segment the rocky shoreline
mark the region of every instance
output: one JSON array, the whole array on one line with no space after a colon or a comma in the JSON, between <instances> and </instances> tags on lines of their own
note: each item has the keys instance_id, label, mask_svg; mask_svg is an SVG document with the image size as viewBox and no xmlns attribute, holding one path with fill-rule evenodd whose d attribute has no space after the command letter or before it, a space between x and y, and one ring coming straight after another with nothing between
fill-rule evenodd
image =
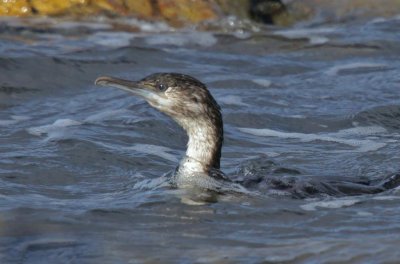
<instances>
[{"instance_id":1,"label":"rocky shoreline","mask_svg":"<svg viewBox=\"0 0 400 264\"><path fill-rule=\"evenodd\" d=\"M38 16L65 17L73 19L80 19L95 16L118 17L123 16L136 18L148 21L163 21L174 27L180 27L210 20L215 20L232 15L242 19L251 19L261 23L272 24L283 26L291 25L300 21L314 20L322 17L329 21L377 17L388 17L398 15L400 8L400 0L338 0L334 1L326 0L304 0L300 1L290 0L0 0L0 16L17 16L21 17Z\"/></svg>"}]
</instances>

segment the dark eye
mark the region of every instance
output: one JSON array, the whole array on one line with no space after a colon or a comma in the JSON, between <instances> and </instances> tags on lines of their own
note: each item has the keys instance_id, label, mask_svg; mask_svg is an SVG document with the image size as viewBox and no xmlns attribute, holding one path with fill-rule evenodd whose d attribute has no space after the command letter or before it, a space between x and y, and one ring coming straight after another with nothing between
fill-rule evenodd
<instances>
[{"instance_id":1,"label":"dark eye","mask_svg":"<svg viewBox=\"0 0 400 264\"><path fill-rule=\"evenodd\" d=\"M161 83L160 83L158 84L157 85L158 90L163 91L165 91L167 87L165 87L167 86Z\"/></svg>"}]
</instances>

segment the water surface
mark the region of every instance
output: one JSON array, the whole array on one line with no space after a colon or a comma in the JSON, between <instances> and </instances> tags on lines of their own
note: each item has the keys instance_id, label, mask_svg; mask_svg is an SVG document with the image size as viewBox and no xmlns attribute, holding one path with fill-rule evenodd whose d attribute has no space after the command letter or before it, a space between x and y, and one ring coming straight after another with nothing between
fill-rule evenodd
<instances>
[{"instance_id":1,"label":"water surface","mask_svg":"<svg viewBox=\"0 0 400 264\"><path fill-rule=\"evenodd\" d=\"M166 26L143 24L144 32L137 33L115 30L106 22L79 23L6 20L0 22L0 241L0 262L6 263L70 263L116 263L171 262L186 263L277 262L281 263L340 262L354 263L377 262L395 263L400 257L398 246L400 242L400 193L398 188L378 194L339 197L321 196L296 199L290 196L269 193L260 185L261 196L222 195L216 203L195 206L182 202L183 191L168 188L165 175L174 169L185 150L186 138L184 133L172 120L153 109L140 99L117 90L95 87L93 83L97 76L106 74L131 79L139 79L151 73L170 71L193 75L205 83L222 107L226 130L222 162L222 170L233 179L252 177L305 177L319 179L342 176L358 179L379 180L400 170L400 60L399 18L325 25L310 25L289 30L259 27L256 31L228 28L212 31L180 30L171 32Z\"/></svg>"}]
</instances>

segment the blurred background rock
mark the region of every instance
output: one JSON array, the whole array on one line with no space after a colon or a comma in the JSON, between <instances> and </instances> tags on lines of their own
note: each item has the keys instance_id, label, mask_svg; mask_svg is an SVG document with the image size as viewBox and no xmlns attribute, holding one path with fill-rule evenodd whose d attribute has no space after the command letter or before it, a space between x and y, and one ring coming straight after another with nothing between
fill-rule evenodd
<instances>
[{"instance_id":1,"label":"blurred background rock","mask_svg":"<svg viewBox=\"0 0 400 264\"><path fill-rule=\"evenodd\" d=\"M180 27L210 20L215 20L232 15L242 19L251 19L259 23L274 24L282 26L291 25L300 21L317 20L323 17L325 21L366 18L381 16L386 17L398 14L400 9L400 0L337 0L333 1L327 0L304 0L300 1L292 0L0 0L0 16L39 16L66 17L74 19L83 19L100 15L107 17L133 17L144 20L153 21L163 21L175 27Z\"/></svg>"}]
</instances>

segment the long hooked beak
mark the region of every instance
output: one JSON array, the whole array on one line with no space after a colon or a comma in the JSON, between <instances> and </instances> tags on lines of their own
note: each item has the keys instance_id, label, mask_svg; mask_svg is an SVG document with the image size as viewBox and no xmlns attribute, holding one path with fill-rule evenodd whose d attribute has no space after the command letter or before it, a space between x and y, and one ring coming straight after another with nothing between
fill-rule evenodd
<instances>
[{"instance_id":1,"label":"long hooked beak","mask_svg":"<svg viewBox=\"0 0 400 264\"><path fill-rule=\"evenodd\" d=\"M98 77L95 81L95 85L108 86L124 90L144 98L144 99L149 100L151 99L153 94L155 93L142 85L138 82L134 81L126 80L118 78L106 76L100 76L102 77Z\"/></svg>"},{"instance_id":2,"label":"long hooked beak","mask_svg":"<svg viewBox=\"0 0 400 264\"><path fill-rule=\"evenodd\" d=\"M169 107L170 103L167 98L153 89L135 81L131 81L107 76L100 76L95 81L95 85L108 86L117 88L122 90L127 91L133 94L141 97L147 101L151 105L156 108Z\"/></svg>"}]
</instances>

